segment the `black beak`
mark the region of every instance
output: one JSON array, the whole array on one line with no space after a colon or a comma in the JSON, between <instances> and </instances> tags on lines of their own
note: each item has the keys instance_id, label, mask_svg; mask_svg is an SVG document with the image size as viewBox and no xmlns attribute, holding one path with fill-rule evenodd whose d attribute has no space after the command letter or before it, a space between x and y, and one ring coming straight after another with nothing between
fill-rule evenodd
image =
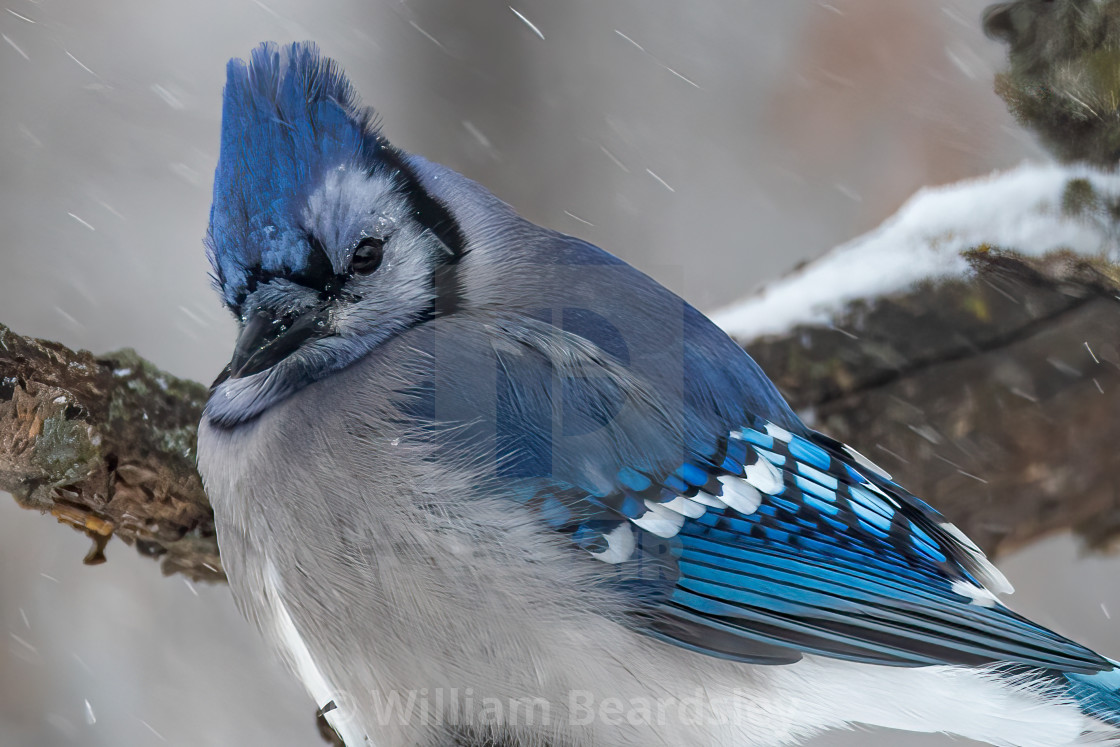
<instances>
[{"instance_id":1,"label":"black beak","mask_svg":"<svg viewBox=\"0 0 1120 747\"><path fill-rule=\"evenodd\" d=\"M291 314L277 317L267 310L259 308L251 312L241 331L230 363L215 382L214 386L229 378L240 378L260 372L276 364L296 351L301 345L310 340L319 339L330 335L328 308L309 309L297 315Z\"/></svg>"}]
</instances>

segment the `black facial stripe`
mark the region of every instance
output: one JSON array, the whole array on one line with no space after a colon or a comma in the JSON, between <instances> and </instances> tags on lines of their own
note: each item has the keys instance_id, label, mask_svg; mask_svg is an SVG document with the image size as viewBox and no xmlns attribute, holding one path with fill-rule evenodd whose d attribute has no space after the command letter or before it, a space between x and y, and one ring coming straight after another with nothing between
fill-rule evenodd
<instances>
[{"instance_id":1,"label":"black facial stripe","mask_svg":"<svg viewBox=\"0 0 1120 747\"><path fill-rule=\"evenodd\" d=\"M307 266L298 273L290 275L289 279L301 285L317 290L321 293L331 295L340 288L344 277L336 274L327 252L317 237L309 234L308 239L311 249Z\"/></svg>"},{"instance_id":2,"label":"black facial stripe","mask_svg":"<svg viewBox=\"0 0 1120 747\"><path fill-rule=\"evenodd\" d=\"M435 316L445 315L454 313L461 307L464 295L459 271L459 260L462 255L453 255L436 266L432 276L432 280L435 296L433 303L433 312Z\"/></svg>"},{"instance_id":3,"label":"black facial stripe","mask_svg":"<svg viewBox=\"0 0 1120 747\"><path fill-rule=\"evenodd\" d=\"M230 378L232 371L232 364L227 364L210 385L209 392L212 395L219 385Z\"/></svg>"},{"instance_id":4,"label":"black facial stripe","mask_svg":"<svg viewBox=\"0 0 1120 747\"><path fill-rule=\"evenodd\" d=\"M448 249L452 258L448 260L455 263L466 252L465 240L457 223L446 208L442 204L423 189L415 172L405 161L401 152L388 145L382 150L381 155L386 166L398 172L405 182L404 194L410 201L414 216L419 223L433 232Z\"/></svg>"},{"instance_id":5,"label":"black facial stripe","mask_svg":"<svg viewBox=\"0 0 1120 747\"><path fill-rule=\"evenodd\" d=\"M414 216L419 223L432 232L443 245L444 250L435 258L437 263L432 275L432 280L435 296L428 318L454 313L462 304L463 292L458 270L458 263L467 251L460 227L445 206L423 189L415 172L404 160L403 155L393 147L387 145L381 153L388 167L396 170L404 181L404 194L409 200Z\"/></svg>"},{"instance_id":6,"label":"black facial stripe","mask_svg":"<svg viewBox=\"0 0 1120 747\"><path fill-rule=\"evenodd\" d=\"M335 296L346 280L346 276L336 274L325 249L315 236L307 236L311 251L308 256L308 264L304 269L296 273L274 272L266 270L258 265L249 269L246 280L246 290L237 297L237 310L240 314L240 309L248 295L254 292L259 285L267 283L275 279L285 279L316 291L325 296Z\"/></svg>"},{"instance_id":7,"label":"black facial stripe","mask_svg":"<svg viewBox=\"0 0 1120 747\"><path fill-rule=\"evenodd\" d=\"M435 259L436 266L432 274L432 285L435 291L433 306L427 317L453 313L461 307L463 295L457 264L467 252L466 243L458 224L446 207L423 188L415 171L407 164L402 153L387 143L383 143L377 164L371 171L396 173L401 181L401 193L409 200L412 216L441 242L445 251L440 251ZM239 314L246 298L260 285L280 277L318 291L325 296L337 296L348 276L335 274L327 252L316 237L309 235L310 251L307 267L297 273L269 272L258 266L249 269L246 279L246 290L240 293L236 300L235 312Z\"/></svg>"}]
</instances>

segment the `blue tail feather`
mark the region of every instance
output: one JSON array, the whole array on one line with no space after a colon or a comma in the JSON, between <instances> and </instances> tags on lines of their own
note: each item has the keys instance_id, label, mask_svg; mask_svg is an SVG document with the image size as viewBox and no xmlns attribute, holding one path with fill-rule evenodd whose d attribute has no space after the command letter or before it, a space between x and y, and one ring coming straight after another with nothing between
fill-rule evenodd
<instances>
[{"instance_id":1,"label":"blue tail feather","mask_svg":"<svg viewBox=\"0 0 1120 747\"><path fill-rule=\"evenodd\" d=\"M1063 673L1062 676L1068 684L1068 692L1086 714L1114 726L1120 727L1120 663L1110 660L1108 661L1114 665L1113 669L1091 674L1083 674Z\"/></svg>"}]
</instances>

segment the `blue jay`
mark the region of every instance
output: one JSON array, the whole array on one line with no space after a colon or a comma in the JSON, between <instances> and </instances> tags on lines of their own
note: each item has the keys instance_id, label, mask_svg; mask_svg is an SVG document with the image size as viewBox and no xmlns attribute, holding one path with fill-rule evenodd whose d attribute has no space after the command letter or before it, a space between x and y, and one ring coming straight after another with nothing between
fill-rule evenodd
<instances>
[{"instance_id":1,"label":"blue jay","mask_svg":"<svg viewBox=\"0 0 1120 747\"><path fill-rule=\"evenodd\" d=\"M950 734L1014 747L1120 744L1119 665L1007 609L996 596L1012 590L1002 575L960 531L859 453L803 424L752 359L701 313L648 277L593 245L529 223L478 184L388 143L336 64L309 44L265 45L228 65L220 148L207 241L215 287L241 326L230 364L213 386L199 431L199 467L213 505L223 561L237 603L290 665L347 746L796 745L825 730L862 724Z\"/></svg>"}]
</instances>

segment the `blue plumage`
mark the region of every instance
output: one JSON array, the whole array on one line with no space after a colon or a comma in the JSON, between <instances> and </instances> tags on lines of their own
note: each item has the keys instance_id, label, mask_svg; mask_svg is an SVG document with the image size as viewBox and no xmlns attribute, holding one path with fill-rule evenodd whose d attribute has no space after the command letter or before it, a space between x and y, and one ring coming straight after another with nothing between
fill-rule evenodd
<instances>
[{"instance_id":1,"label":"blue plumage","mask_svg":"<svg viewBox=\"0 0 1120 747\"><path fill-rule=\"evenodd\" d=\"M645 492L660 504L705 493L718 499L725 489L712 477L724 473L738 478L762 449L754 446L748 457L728 463L724 456L744 443L762 443L772 447L770 462L783 464L781 489L763 497L757 509L747 514L724 505L705 505L697 517L680 516L676 526L663 521L654 526L669 533L678 572L671 589L665 589L656 609L681 623L738 635L738 641L723 636L712 653L741 660L758 661L757 644L763 644L761 659L773 661L775 646L787 646L786 658L793 662L803 651L872 663L915 665L942 663L975 664L998 661L1092 673L1107 666L1099 656L1020 617L1000 605L980 606L954 588L956 582L979 588L988 571L941 526L935 512L896 486L874 475L866 477L836 454L804 437L790 436L786 443L767 434L765 424L755 421L756 428L740 428L712 458L685 464L660 480L659 490ZM574 529L582 544L597 531L603 537L623 521L604 522L601 516ZM621 493L632 491L633 470L624 468ZM646 557L637 554L617 562L641 565ZM643 576L640 568L621 569L626 578ZM688 634L693 648L703 636L694 631ZM634 524L642 531L642 518L654 510L650 505ZM808 466L796 457L810 458L817 467Z\"/></svg>"},{"instance_id":2,"label":"blue plumage","mask_svg":"<svg viewBox=\"0 0 1120 747\"><path fill-rule=\"evenodd\" d=\"M388 144L338 68L309 45L260 46L248 61L229 63L208 246L215 284L243 327L234 358L212 391L200 440L210 460L208 487L219 486L219 530L232 537L231 582L273 586L247 595L255 615L290 637L285 585L344 622L311 629L310 639L337 678L356 669L336 653L376 649L381 631L428 652L425 672L444 672L448 649L517 655L526 641L578 641L584 629L604 630L604 615L631 651L653 644L683 679L712 664L680 649L740 663L779 665L817 656L864 665L967 671L980 683L1004 676L1075 701L1090 716L1120 727L1120 675L1115 663L1014 613L994 596L1010 588L981 552L940 515L855 451L805 426L750 357L700 312L639 271L584 241L532 225L473 182ZM553 613L570 602L574 631L521 609L520 597L500 582L509 568L471 564L520 557L531 571L545 555L560 572L550 577L517 569L522 589ZM586 649L522 656L520 669L571 687L602 642L584 641ZM475 592L540 633L539 639L461 622L478 604ZM323 705L333 694L297 632L290 652ZM647 696L646 681L622 662L608 673ZM846 723L847 716L819 712L803 731ZM801 728L795 717L773 731L772 745ZM402 607L425 611L425 620L396 619ZM432 591L429 600L399 601L421 586ZM944 722L921 716L912 725L938 731ZM479 679L488 686L507 680L508 670ZM455 661L460 674L491 662ZM433 620L447 595L459 605ZM497 503L512 530L487 513ZM871 723L897 724L877 710ZM277 545L258 549L258 533ZM318 416L342 427L319 429Z\"/></svg>"},{"instance_id":3,"label":"blue plumage","mask_svg":"<svg viewBox=\"0 0 1120 747\"><path fill-rule=\"evenodd\" d=\"M1084 711L1114 726L1120 727L1120 663L1110 660L1113 669L1093 674L1061 673L1060 677L1069 683L1069 693L1079 704Z\"/></svg>"},{"instance_id":4,"label":"blue plumage","mask_svg":"<svg viewBox=\"0 0 1120 747\"><path fill-rule=\"evenodd\" d=\"M796 661L804 652L871 663L900 665L1012 663L1079 673L1097 672L1110 666L1100 656L987 600L985 586L998 589L1005 583L987 561L934 511L842 445L808 429L770 398L770 410L784 416L780 424L747 412L717 417L701 396L715 394L725 414L741 402L734 389L700 390L703 377L686 378L674 414L664 402L647 402L630 388L634 373L646 381L659 375L635 355L626 367L606 356L596 363L596 377L572 375L583 365L568 351L563 362L550 358L542 340L572 332L562 317L536 313L536 323L517 334L528 345L495 350L488 340L455 333L456 351L443 353L440 365L456 370L494 370L499 384L494 411L477 389L491 386L487 377L460 378L445 385L441 395L449 401L483 403L478 409L455 412L452 419L470 421L473 427L434 430L452 438L451 448L476 453L489 440L496 475L555 530L568 535L576 547L614 565L620 589L633 596L644 631L725 658L757 662ZM562 404L548 398L549 382L564 381ZM419 394L435 401L434 374ZM747 380L741 384L766 393L769 382ZM602 346L584 347L587 356L604 356ZM645 348L640 336L630 335L631 350ZM685 360L701 354L684 341Z\"/></svg>"},{"instance_id":5,"label":"blue plumage","mask_svg":"<svg viewBox=\"0 0 1120 747\"><path fill-rule=\"evenodd\" d=\"M321 57L312 43L281 47L265 43L253 51L248 63L235 58L229 62L223 100L221 148L215 179L207 245L215 284L227 305L236 307L249 289L253 272L276 276L304 271L311 253L302 217L310 190L320 182L324 173L345 163L368 169L379 163L383 146L372 110L361 108L349 81L333 61Z\"/></svg>"}]
</instances>

